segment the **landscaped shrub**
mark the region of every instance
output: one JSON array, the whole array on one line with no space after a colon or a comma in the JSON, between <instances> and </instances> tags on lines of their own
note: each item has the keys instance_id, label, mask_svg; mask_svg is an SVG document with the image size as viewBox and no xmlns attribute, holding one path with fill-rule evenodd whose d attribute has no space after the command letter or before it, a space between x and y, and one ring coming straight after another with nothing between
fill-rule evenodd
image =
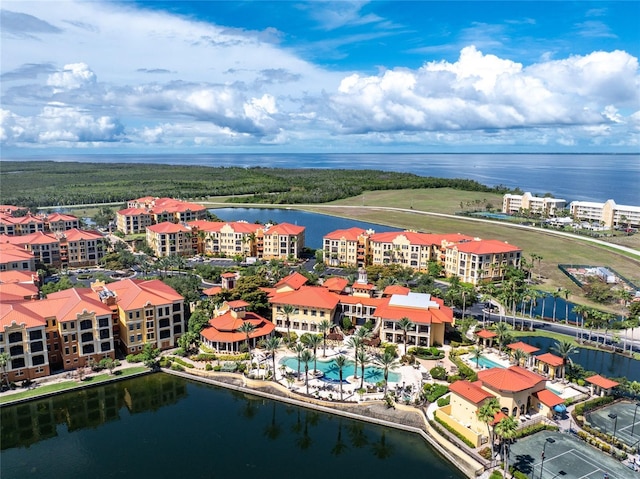
<instances>
[{"instance_id":1,"label":"landscaped shrub","mask_svg":"<svg viewBox=\"0 0 640 479\"><path fill-rule=\"evenodd\" d=\"M427 401L432 403L436 401L441 397L446 394L449 390L448 386L444 385L427 383L423 386L423 390L425 397Z\"/></svg>"},{"instance_id":2,"label":"landscaped shrub","mask_svg":"<svg viewBox=\"0 0 640 479\"><path fill-rule=\"evenodd\" d=\"M472 449L476 446L472 442L452 428L447 424L439 418L438 419L437 414L434 418L438 425L442 426L448 431L459 439ZM431 422L429 423L437 430L441 432L439 428L435 427L435 423Z\"/></svg>"},{"instance_id":3,"label":"landscaped shrub","mask_svg":"<svg viewBox=\"0 0 640 479\"><path fill-rule=\"evenodd\" d=\"M200 354L190 356L192 357L189 358L194 361L212 361L217 359L217 358L216 354L210 353L198 353Z\"/></svg>"},{"instance_id":4,"label":"landscaped shrub","mask_svg":"<svg viewBox=\"0 0 640 479\"><path fill-rule=\"evenodd\" d=\"M215 365L213 368L214 371L218 372L222 370L222 366L218 365Z\"/></svg>"},{"instance_id":5,"label":"landscaped shrub","mask_svg":"<svg viewBox=\"0 0 640 479\"><path fill-rule=\"evenodd\" d=\"M159 361L158 363L160 368L169 368L172 364L172 362L170 358L166 357L162 357Z\"/></svg>"},{"instance_id":6,"label":"landscaped shrub","mask_svg":"<svg viewBox=\"0 0 640 479\"><path fill-rule=\"evenodd\" d=\"M440 366L433 367L430 371L431 376L435 379L442 380L446 379L447 375L446 369L445 368Z\"/></svg>"},{"instance_id":7,"label":"landscaped shrub","mask_svg":"<svg viewBox=\"0 0 640 479\"><path fill-rule=\"evenodd\" d=\"M189 368L192 368L196 367L194 365L183 360L177 357L173 357L172 360L176 363L180 364L181 366Z\"/></svg>"},{"instance_id":8,"label":"landscaped shrub","mask_svg":"<svg viewBox=\"0 0 640 479\"><path fill-rule=\"evenodd\" d=\"M428 347L430 348L422 347L412 347L408 349L408 353L416 356L421 359L428 360L434 360L443 359L445 355L443 351L435 347Z\"/></svg>"},{"instance_id":9,"label":"landscaped shrub","mask_svg":"<svg viewBox=\"0 0 640 479\"><path fill-rule=\"evenodd\" d=\"M491 474L489 478L490 479L503 479L503 476L501 472L496 470L494 470Z\"/></svg>"},{"instance_id":10,"label":"landscaped shrub","mask_svg":"<svg viewBox=\"0 0 640 479\"><path fill-rule=\"evenodd\" d=\"M141 362L143 361L143 357L142 354L130 354L126 356L126 361L130 363L134 363Z\"/></svg>"},{"instance_id":11,"label":"landscaped shrub","mask_svg":"<svg viewBox=\"0 0 640 479\"><path fill-rule=\"evenodd\" d=\"M205 370L208 371L210 371L214 369L214 368L211 363L207 363L205 366Z\"/></svg>"},{"instance_id":12,"label":"landscaped shrub","mask_svg":"<svg viewBox=\"0 0 640 479\"><path fill-rule=\"evenodd\" d=\"M171 370L180 371L184 371L184 367L182 365L178 364L172 364L170 368Z\"/></svg>"},{"instance_id":13,"label":"landscaped shrub","mask_svg":"<svg viewBox=\"0 0 640 479\"><path fill-rule=\"evenodd\" d=\"M493 453L490 447L484 447L484 448L478 451L479 455L485 459L486 460L491 460L493 457Z\"/></svg>"},{"instance_id":14,"label":"landscaped shrub","mask_svg":"<svg viewBox=\"0 0 640 479\"><path fill-rule=\"evenodd\" d=\"M516 469L515 467L511 466L509 468L512 475L515 479L529 479L527 475Z\"/></svg>"},{"instance_id":15,"label":"landscaped shrub","mask_svg":"<svg viewBox=\"0 0 640 479\"><path fill-rule=\"evenodd\" d=\"M448 397L442 397L437 400L437 403L438 407L443 407L450 404L450 396L446 396Z\"/></svg>"},{"instance_id":16,"label":"landscaped shrub","mask_svg":"<svg viewBox=\"0 0 640 479\"><path fill-rule=\"evenodd\" d=\"M519 438L534 434L540 431L545 430L557 431L559 428L556 426L549 425L542 423L538 423L533 425L525 427L516 431L515 438Z\"/></svg>"}]
</instances>

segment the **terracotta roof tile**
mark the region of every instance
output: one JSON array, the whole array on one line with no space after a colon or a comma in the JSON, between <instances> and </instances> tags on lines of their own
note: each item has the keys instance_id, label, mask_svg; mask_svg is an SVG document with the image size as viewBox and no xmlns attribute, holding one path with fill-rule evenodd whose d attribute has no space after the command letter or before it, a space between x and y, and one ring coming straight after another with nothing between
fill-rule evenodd
<instances>
[{"instance_id":1,"label":"terracotta roof tile","mask_svg":"<svg viewBox=\"0 0 640 479\"><path fill-rule=\"evenodd\" d=\"M465 380L459 380L452 383L449 387L450 391L475 404L478 404L487 399L495 397L494 395L483 389L475 384Z\"/></svg>"},{"instance_id":2,"label":"terracotta roof tile","mask_svg":"<svg viewBox=\"0 0 640 479\"><path fill-rule=\"evenodd\" d=\"M520 342L513 343L508 345L509 348L515 351L519 349L528 354L532 354L540 350L539 348L530 345L526 343L520 341Z\"/></svg>"},{"instance_id":3,"label":"terracotta roof tile","mask_svg":"<svg viewBox=\"0 0 640 479\"><path fill-rule=\"evenodd\" d=\"M604 377L600 375L595 375L584 379L591 383L604 389L610 389L619 385L619 383Z\"/></svg>"},{"instance_id":4,"label":"terracotta roof tile","mask_svg":"<svg viewBox=\"0 0 640 479\"><path fill-rule=\"evenodd\" d=\"M560 397L555 394L551 391L547 389L542 390L537 392L533 394L541 402L550 408L559 404L563 404L564 400Z\"/></svg>"},{"instance_id":5,"label":"terracotta roof tile","mask_svg":"<svg viewBox=\"0 0 640 479\"><path fill-rule=\"evenodd\" d=\"M482 382L484 386L501 391L513 392L522 391L531 388L545 380L543 377L518 366L512 366L508 368L494 368L483 370L478 372L478 377Z\"/></svg>"},{"instance_id":6,"label":"terracotta roof tile","mask_svg":"<svg viewBox=\"0 0 640 479\"><path fill-rule=\"evenodd\" d=\"M558 356L554 355L550 353L545 353L535 357L537 361L553 366L560 366L564 364L564 362L562 358Z\"/></svg>"},{"instance_id":7,"label":"terracotta roof tile","mask_svg":"<svg viewBox=\"0 0 640 479\"><path fill-rule=\"evenodd\" d=\"M475 333L478 337L482 338L487 339L495 338L497 335L495 332L487 330L481 330Z\"/></svg>"}]
</instances>

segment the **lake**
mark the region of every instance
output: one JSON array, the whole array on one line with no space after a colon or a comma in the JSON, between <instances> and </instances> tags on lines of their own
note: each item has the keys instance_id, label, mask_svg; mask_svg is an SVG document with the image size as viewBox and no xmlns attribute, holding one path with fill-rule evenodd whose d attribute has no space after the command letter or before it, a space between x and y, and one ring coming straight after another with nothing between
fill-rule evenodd
<instances>
[{"instance_id":1,"label":"lake","mask_svg":"<svg viewBox=\"0 0 640 479\"><path fill-rule=\"evenodd\" d=\"M308 479L326 479L329 474L336 477L423 477L428 470L430 477L461 479L465 477L417 435L287 405L160 373L150 375L0 409L1 429L0 475L3 479L56 478L92 479L97 478L235 478L239 479L272 478L300 475Z\"/></svg>"},{"instance_id":2,"label":"lake","mask_svg":"<svg viewBox=\"0 0 640 479\"><path fill-rule=\"evenodd\" d=\"M640 381L640 361L616 354L586 348L582 348L578 346L579 352L570 356L573 362L579 364L587 370L612 378L621 377L625 377L631 380ZM554 353L550 348L556 343L555 339L546 337L530 336L525 336L517 339L541 349L536 355L548 352Z\"/></svg>"}]
</instances>

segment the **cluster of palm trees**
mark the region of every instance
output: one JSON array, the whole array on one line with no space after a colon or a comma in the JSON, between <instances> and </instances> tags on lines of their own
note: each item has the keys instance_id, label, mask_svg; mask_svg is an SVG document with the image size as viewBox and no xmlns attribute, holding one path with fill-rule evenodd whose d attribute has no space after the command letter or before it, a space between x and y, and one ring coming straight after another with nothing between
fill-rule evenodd
<instances>
[{"instance_id":1,"label":"cluster of palm trees","mask_svg":"<svg viewBox=\"0 0 640 479\"><path fill-rule=\"evenodd\" d=\"M501 455L504 465L504 470L508 472L508 465L507 444L516 434L518 428L518 424L514 418L508 414L497 423L495 423L495 416L501 411L499 402L497 398L491 398L484 403L478 410L478 416L479 420L487 424L490 442L493 456L493 449L495 436L500 437L502 451Z\"/></svg>"}]
</instances>

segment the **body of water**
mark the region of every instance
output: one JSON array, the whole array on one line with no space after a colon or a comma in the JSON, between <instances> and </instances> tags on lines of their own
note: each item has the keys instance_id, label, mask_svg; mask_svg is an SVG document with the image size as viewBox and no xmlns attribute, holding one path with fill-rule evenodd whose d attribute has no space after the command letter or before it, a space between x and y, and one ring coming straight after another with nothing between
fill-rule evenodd
<instances>
[{"instance_id":1,"label":"body of water","mask_svg":"<svg viewBox=\"0 0 640 479\"><path fill-rule=\"evenodd\" d=\"M423 477L427 470L429 477L460 479L465 477L417 435L295 407L159 373L0 409L1 431L0 475L3 479L48 478L184 478L273 478L297 474L309 479L326 479L328 474L337 477Z\"/></svg>"},{"instance_id":2,"label":"body of water","mask_svg":"<svg viewBox=\"0 0 640 479\"><path fill-rule=\"evenodd\" d=\"M540 195L550 193L557 198L563 198L569 202L575 200L603 202L612 198L620 205L640 205L640 155L624 154L382 154L371 154L184 154L170 155L162 154L122 155L82 155L23 157L15 159L22 161L36 160L77 161L100 163L128 162L133 163L198 165L217 167L221 166L295 168L346 169L370 169L412 173L422 176L449 178L468 178L489 186L503 185Z\"/></svg>"},{"instance_id":3,"label":"body of water","mask_svg":"<svg viewBox=\"0 0 640 479\"><path fill-rule=\"evenodd\" d=\"M631 380L640 381L640 361L616 354L586 348L582 348L578 346L579 352L570 356L571 360L589 371L593 371L604 376L613 378L620 377L625 377ZM553 353L551 347L555 345L556 340L552 338L532 336L525 336L517 339L540 349L536 354L537 355L547 352Z\"/></svg>"},{"instance_id":4,"label":"body of water","mask_svg":"<svg viewBox=\"0 0 640 479\"><path fill-rule=\"evenodd\" d=\"M264 224L268 222L296 224L305 227L305 246L316 249L322 248L323 237L332 231L357 227L367 230L372 229L377 232L400 231L400 229L366 222L289 209L255 208L217 208L208 210L226 222L243 220L252 223L257 221Z\"/></svg>"}]
</instances>

